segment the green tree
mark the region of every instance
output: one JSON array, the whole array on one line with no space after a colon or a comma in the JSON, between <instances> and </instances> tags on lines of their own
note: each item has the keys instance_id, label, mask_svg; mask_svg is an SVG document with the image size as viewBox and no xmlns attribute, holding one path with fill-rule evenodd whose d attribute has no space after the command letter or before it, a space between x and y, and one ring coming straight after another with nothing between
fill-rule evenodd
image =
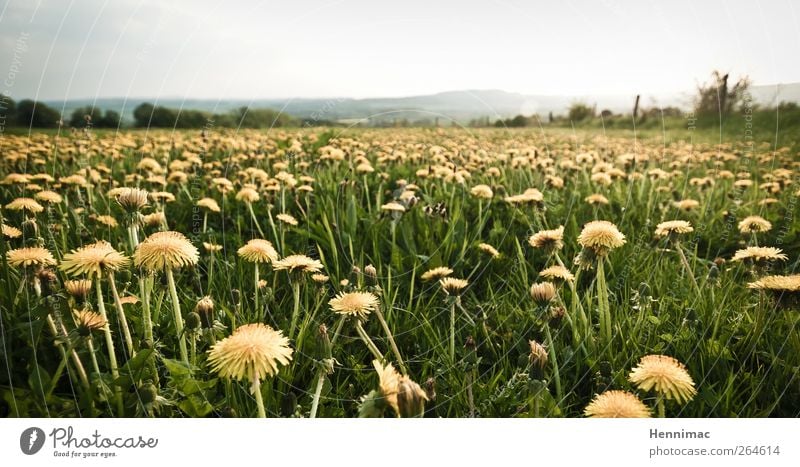
<instances>
[{"instance_id":1,"label":"green tree","mask_svg":"<svg viewBox=\"0 0 800 467\"><path fill-rule=\"evenodd\" d=\"M589 119L593 118L595 115L595 109L583 103L577 102L571 105L568 112L568 119L574 122L578 122Z\"/></svg>"},{"instance_id":2,"label":"green tree","mask_svg":"<svg viewBox=\"0 0 800 467\"><path fill-rule=\"evenodd\" d=\"M728 82L729 78L729 74L722 74L720 71L716 70L712 73L710 82L698 85L697 94L695 98L694 105L696 115L700 116L711 115L720 115L724 118L735 108L739 106L743 100L744 96L751 84L750 79L746 76L742 77L731 87Z\"/></svg>"},{"instance_id":3,"label":"green tree","mask_svg":"<svg viewBox=\"0 0 800 467\"><path fill-rule=\"evenodd\" d=\"M16 124L23 127L40 128L53 128L57 127L58 123L61 119L59 112L43 103L34 101L26 98L18 103L16 109Z\"/></svg>"}]
</instances>

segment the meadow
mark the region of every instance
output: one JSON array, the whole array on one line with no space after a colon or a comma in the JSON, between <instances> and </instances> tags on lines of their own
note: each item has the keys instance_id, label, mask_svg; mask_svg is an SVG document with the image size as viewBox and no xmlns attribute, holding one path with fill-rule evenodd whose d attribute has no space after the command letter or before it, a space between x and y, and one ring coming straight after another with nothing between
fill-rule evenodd
<instances>
[{"instance_id":1,"label":"meadow","mask_svg":"<svg viewBox=\"0 0 800 467\"><path fill-rule=\"evenodd\" d=\"M532 129L313 129L146 131L8 134L0 138L0 262L0 414L9 417L417 417L794 417L800 415L799 274L797 148L777 146L769 138L716 140L712 133L663 136L656 130L635 135L627 131Z\"/></svg>"}]
</instances>

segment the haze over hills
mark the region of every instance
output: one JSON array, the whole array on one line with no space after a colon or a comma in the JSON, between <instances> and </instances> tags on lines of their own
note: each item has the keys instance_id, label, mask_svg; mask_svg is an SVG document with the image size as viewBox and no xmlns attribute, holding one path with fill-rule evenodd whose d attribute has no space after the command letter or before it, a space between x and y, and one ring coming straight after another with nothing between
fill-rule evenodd
<instances>
[{"instance_id":1,"label":"haze over hills","mask_svg":"<svg viewBox=\"0 0 800 467\"><path fill-rule=\"evenodd\" d=\"M606 109L616 113L630 113L636 95L566 96L527 95L499 90L466 90L442 92L430 95L388 98L368 98L364 99L342 98L252 99L190 99L168 98L164 99L128 98L77 99L64 101L44 101L67 117L74 109L91 105L103 110L111 109L120 113L125 124L133 121L133 109L144 101L171 108L181 108L220 114L245 106L252 108L268 108L281 111L293 117L320 122L340 121L353 122L363 121L369 124L405 119L412 121L426 120L432 122L437 120L444 125L452 121L465 123L472 119L485 118L492 120L511 117L519 114L530 115L537 114L544 118L551 112L555 115L564 115L571 104L578 102L596 106L597 112ZM791 84L751 86L750 91L754 103L763 106L771 106L781 102L800 102L800 82ZM640 105L644 108L661 107L675 107L685 110L691 110L693 91L683 93L652 95L643 94Z\"/></svg>"}]
</instances>

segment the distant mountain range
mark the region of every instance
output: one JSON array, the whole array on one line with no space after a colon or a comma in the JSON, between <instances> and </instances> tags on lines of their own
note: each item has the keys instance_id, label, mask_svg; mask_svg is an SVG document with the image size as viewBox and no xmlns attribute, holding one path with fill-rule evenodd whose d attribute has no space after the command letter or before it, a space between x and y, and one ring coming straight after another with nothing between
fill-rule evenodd
<instances>
[{"instance_id":1,"label":"distant mountain range","mask_svg":"<svg viewBox=\"0 0 800 467\"><path fill-rule=\"evenodd\" d=\"M556 115L565 113L571 104L578 102L595 105L598 111L607 109L615 113L631 112L635 95L566 96L528 95L497 90L464 90L417 96L390 98L368 98L364 99L342 98L254 99L176 99L116 98L80 99L45 102L68 117L77 108L92 105L102 110L111 109L121 113L124 122L131 122L133 118L133 109L144 101L171 108L181 108L216 113L224 113L243 106L279 110L297 118L321 122L328 121L377 123L405 119L410 121L437 120L445 126L450 120L464 123L472 119L485 118L492 120L514 116L519 114L528 115L538 114L544 118L551 112ZM782 102L800 102L800 82L791 84L751 86L751 94L755 103L766 106ZM694 91L684 93L653 95L643 94L640 105L644 108L670 106L690 110Z\"/></svg>"}]
</instances>

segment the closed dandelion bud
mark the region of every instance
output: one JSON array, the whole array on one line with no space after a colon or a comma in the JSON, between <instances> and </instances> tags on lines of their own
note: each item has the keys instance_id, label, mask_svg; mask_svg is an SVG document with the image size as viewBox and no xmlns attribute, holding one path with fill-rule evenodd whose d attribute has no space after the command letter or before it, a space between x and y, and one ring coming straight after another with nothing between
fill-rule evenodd
<instances>
[{"instance_id":1,"label":"closed dandelion bud","mask_svg":"<svg viewBox=\"0 0 800 467\"><path fill-rule=\"evenodd\" d=\"M424 383L423 387L427 397L429 401L433 401L436 399L435 380L433 377L429 377Z\"/></svg>"},{"instance_id":2,"label":"closed dandelion bud","mask_svg":"<svg viewBox=\"0 0 800 467\"><path fill-rule=\"evenodd\" d=\"M320 353L322 358L328 359L332 358L332 347L328 332L327 326L325 324L321 324L318 329L318 337L321 349Z\"/></svg>"},{"instance_id":3,"label":"closed dandelion bud","mask_svg":"<svg viewBox=\"0 0 800 467\"><path fill-rule=\"evenodd\" d=\"M237 418L237 413L236 411L233 407L227 406L221 410L220 415L224 418Z\"/></svg>"},{"instance_id":4,"label":"closed dandelion bud","mask_svg":"<svg viewBox=\"0 0 800 467\"><path fill-rule=\"evenodd\" d=\"M712 283L716 283L719 277L719 269L717 265L713 263L709 269L708 276L708 281Z\"/></svg>"},{"instance_id":5,"label":"closed dandelion bud","mask_svg":"<svg viewBox=\"0 0 800 467\"><path fill-rule=\"evenodd\" d=\"M34 218L27 218L22 224L22 229L24 238L29 239L34 239L38 238L39 234L39 228L37 223Z\"/></svg>"},{"instance_id":6,"label":"closed dandelion bud","mask_svg":"<svg viewBox=\"0 0 800 467\"><path fill-rule=\"evenodd\" d=\"M548 356L547 351L543 345L534 340L529 341L530 351L529 357L530 369L530 375L532 379L541 379L543 375L543 371L547 364L548 360Z\"/></svg>"},{"instance_id":7,"label":"closed dandelion bud","mask_svg":"<svg viewBox=\"0 0 800 467\"><path fill-rule=\"evenodd\" d=\"M377 275L377 271L376 269L372 264L368 265L364 268L364 272L368 279L372 282L376 281Z\"/></svg>"},{"instance_id":8,"label":"closed dandelion bud","mask_svg":"<svg viewBox=\"0 0 800 467\"><path fill-rule=\"evenodd\" d=\"M187 314L185 321L186 328L189 330L196 330L200 328L201 324L201 318L199 314L193 311Z\"/></svg>"},{"instance_id":9,"label":"closed dandelion bud","mask_svg":"<svg viewBox=\"0 0 800 467\"><path fill-rule=\"evenodd\" d=\"M352 268L352 273L357 276L358 274L359 276L362 272L360 268L357 266L355 264Z\"/></svg>"},{"instance_id":10,"label":"closed dandelion bud","mask_svg":"<svg viewBox=\"0 0 800 467\"><path fill-rule=\"evenodd\" d=\"M231 292L231 297L233 304L238 306L240 304L241 296L241 292L237 289L232 289Z\"/></svg>"},{"instance_id":11,"label":"closed dandelion bud","mask_svg":"<svg viewBox=\"0 0 800 467\"><path fill-rule=\"evenodd\" d=\"M550 324L554 326L560 324L562 320L566 313L566 310L561 306L555 306L550 308Z\"/></svg>"},{"instance_id":12,"label":"closed dandelion bud","mask_svg":"<svg viewBox=\"0 0 800 467\"><path fill-rule=\"evenodd\" d=\"M197 302L194 310L200 317L202 326L207 329L212 328L214 319L214 305L213 301L210 296L206 296Z\"/></svg>"},{"instance_id":13,"label":"closed dandelion bud","mask_svg":"<svg viewBox=\"0 0 800 467\"><path fill-rule=\"evenodd\" d=\"M411 418L420 417L424 416L425 402L427 399L427 395L418 384L406 376L402 376L398 385L397 402L400 417L405 418Z\"/></svg>"},{"instance_id":14,"label":"closed dandelion bud","mask_svg":"<svg viewBox=\"0 0 800 467\"><path fill-rule=\"evenodd\" d=\"M556 288L552 282L543 282L539 283L535 283L531 286L530 290L530 294L532 298L536 303L541 305L546 304L552 300L555 296L556 292Z\"/></svg>"},{"instance_id":15,"label":"closed dandelion bud","mask_svg":"<svg viewBox=\"0 0 800 467\"><path fill-rule=\"evenodd\" d=\"M154 403L156 401L158 394L158 390L152 383L147 383L139 388L138 395L142 403L146 405Z\"/></svg>"},{"instance_id":16,"label":"closed dandelion bud","mask_svg":"<svg viewBox=\"0 0 800 467\"><path fill-rule=\"evenodd\" d=\"M42 290L42 295L46 297L52 294L57 284L57 277L55 273L50 269L42 269L37 272L37 276L41 284Z\"/></svg>"},{"instance_id":17,"label":"closed dandelion bud","mask_svg":"<svg viewBox=\"0 0 800 467\"><path fill-rule=\"evenodd\" d=\"M130 270L125 269L118 272L118 276L121 282L125 283L129 283L130 282L132 278L132 274Z\"/></svg>"}]
</instances>

